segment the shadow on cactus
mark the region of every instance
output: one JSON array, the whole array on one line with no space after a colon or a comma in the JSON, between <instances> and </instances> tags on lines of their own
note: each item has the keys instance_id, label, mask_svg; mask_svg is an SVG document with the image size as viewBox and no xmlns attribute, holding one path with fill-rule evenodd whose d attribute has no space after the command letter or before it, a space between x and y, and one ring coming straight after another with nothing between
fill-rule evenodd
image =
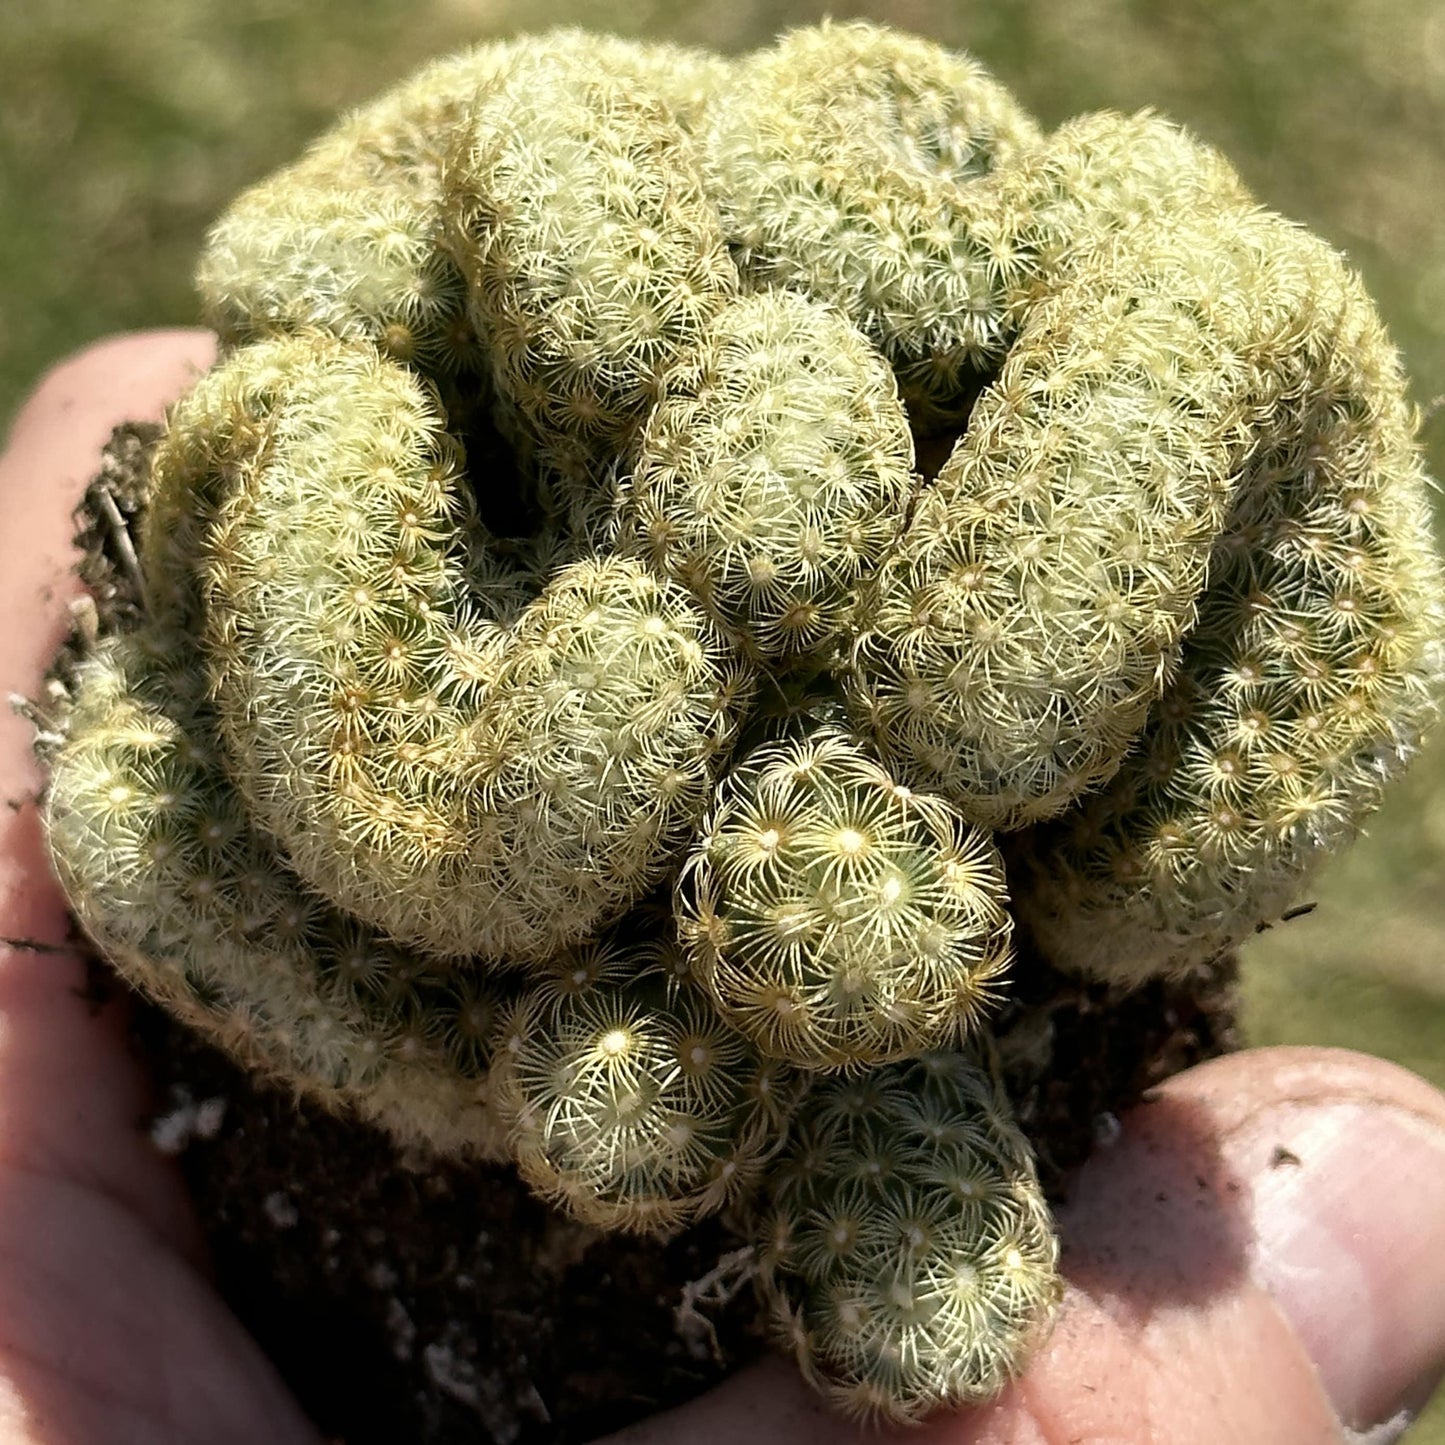
<instances>
[{"instance_id":1,"label":"shadow on cactus","mask_svg":"<svg viewBox=\"0 0 1445 1445\"><path fill-rule=\"evenodd\" d=\"M1058 1295L1055 1243L1031 1157L992 1064L989 1028L1020 935L1055 964L1125 986L1207 965L1287 909L1319 860L1348 841L1417 747L1442 669L1442 581L1400 365L1358 280L1327 246L1257 205L1222 158L1154 114L1083 116L1047 136L974 61L875 26L822 24L739 60L568 33L485 46L426 68L238 201L212 230L199 281L224 357L174 410L155 457L142 543L144 617L85 656L46 742L50 847L77 918L128 979L249 1066L409 1142L456 1157L510 1158L547 1200L602 1228L659 1232L724 1207L754 1241L765 1309L808 1376L853 1415L902 1421L989 1395L1020 1370ZM926 481L914 462L924 444L948 458Z\"/></svg>"}]
</instances>

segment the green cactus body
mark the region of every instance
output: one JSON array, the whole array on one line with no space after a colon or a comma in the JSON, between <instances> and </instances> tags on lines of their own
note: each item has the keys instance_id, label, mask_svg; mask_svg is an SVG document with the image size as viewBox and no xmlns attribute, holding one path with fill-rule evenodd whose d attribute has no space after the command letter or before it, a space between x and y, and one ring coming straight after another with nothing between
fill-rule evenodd
<instances>
[{"instance_id":1,"label":"green cactus body","mask_svg":"<svg viewBox=\"0 0 1445 1445\"><path fill-rule=\"evenodd\" d=\"M672 945L659 940L640 944L610 940L558 956L517 1002L504 1026L493 1075L496 1104L520 1172L533 1188L587 1224L639 1232L664 1231L720 1209L755 1189L765 1162L780 1140L786 1104L796 1089L779 1063L762 1059L744 1039L725 1024L689 979Z\"/></svg>"},{"instance_id":2,"label":"green cactus body","mask_svg":"<svg viewBox=\"0 0 1445 1445\"><path fill-rule=\"evenodd\" d=\"M861 1077L817 1083L800 1108L788 1145L769 1176L770 1207L757 1226L761 1290L780 1340L792 1351L807 1378L846 1414L869 1421L915 1423L936 1409L988 1399L1021 1369L1060 1295L1056 1243L1027 1142L986 1074L960 1054L931 1053L912 1063L886 1066Z\"/></svg>"},{"instance_id":3,"label":"green cactus body","mask_svg":"<svg viewBox=\"0 0 1445 1445\"><path fill-rule=\"evenodd\" d=\"M63 886L80 923L129 980L248 1066L335 1110L347 1105L406 1144L421 1144L448 1154L503 1158L505 1136L488 1100L487 1067L506 983L468 971L441 972L327 906L305 889L252 827L222 768L193 637L160 627L108 641L81 669L65 742L51 760L44 823Z\"/></svg>"},{"instance_id":4,"label":"green cactus body","mask_svg":"<svg viewBox=\"0 0 1445 1445\"><path fill-rule=\"evenodd\" d=\"M480 46L437 62L341 122L294 165L242 196L210 233L199 281L224 357L174 409L156 452L140 542L142 622L88 650L44 740L50 851L77 918L128 979L248 1066L442 1155L513 1158L533 1188L591 1226L662 1233L726 1207L754 1222L762 1296L807 1377L852 1416L899 1423L989 1397L1021 1368L1057 1300L1056 1248L1026 1142L973 1054L1007 966L1016 922L1052 963L1128 985L1208 961L1281 913L1316 863L1347 840L1415 749L1445 672L1445 587L1399 362L1358 282L1330 249L1256 206L1223 157L1152 113L1083 115L1046 136L973 60L867 23L820 24L739 61L568 31Z\"/></svg>"},{"instance_id":5,"label":"green cactus body","mask_svg":"<svg viewBox=\"0 0 1445 1445\"><path fill-rule=\"evenodd\" d=\"M197 274L207 320L230 345L318 326L346 340L369 340L389 355L439 377L461 373L474 385L486 362L467 315L467 283L446 249L447 225L441 180L444 164L477 94L525 57L544 54L567 59L656 91L686 126L699 124L707 98L720 87L727 67L718 57L669 45L643 45L571 30L523 42L493 42L437 60L382 97L349 115L311 146L305 157L242 194L212 228Z\"/></svg>"},{"instance_id":6,"label":"green cactus body","mask_svg":"<svg viewBox=\"0 0 1445 1445\"><path fill-rule=\"evenodd\" d=\"M743 756L761 744L800 740L818 727L828 726L851 732L852 728L843 696L832 666L799 666L764 674L739 738L738 757Z\"/></svg>"},{"instance_id":7,"label":"green cactus body","mask_svg":"<svg viewBox=\"0 0 1445 1445\"><path fill-rule=\"evenodd\" d=\"M479 91L456 137L445 176L450 248L469 281L473 322L490 355L494 380L538 445L560 457L565 471L584 471L626 453L658 394L661 375L678 357L698 344L709 322L739 284L722 239L716 210L705 194L693 144L663 99L596 67L586 56L544 51L522 55L495 82Z\"/></svg>"},{"instance_id":8,"label":"green cactus body","mask_svg":"<svg viewBox=\"0 0 1445 1445\"><path fill-rule=\"evenodd\" d=\"M682 929L693 970L723 1014L766 1053L808 1068L866 1067L947 1045L980 1025L1009 961L1010 924L1001 859L988 836L967 824L943 800L899 787L843 730L823 725L797 741L765 744L736 764L723 781L698 846L680 881Z\"/></svg>"},{"instance_id":9,"label":"green cactus body","mask_svg":"<svg viewBox=\"0 0 1445 1445\"><path fill-rule=\"evenodd\" d=\"M969 184L1038 139L1036 125L977 61L869 23L824 24L785 35L775 46L742 60L703 125L709 182L744 276L754 285L792 287L837 305L893 364L910 409L927 423L956 418L973 374L986 369L1002 354L1001 314L988 247L961 227Z\"/></svg>"},{"instance_id":10,"label":"green cactus body","mask_svg":"<svg viewBox=\"0 0 1445 1445\"><path fill-rule=\"evenodd\" d=\"M1318 862L1348 841L1419 745L1442 673L1442 575L1431 534L1427 488L1396 354L1359 282L1327 246L1277 218L1260 217L1266 265L1257 288L1249 356L1260 413L1232 511L1210 561L1210 579L1178 673L1113 785L1021 841L1017 908L1048 955L1062 965L1129 983L1207 961L1281 915Z\"/></svg>"},{"instance_id":11,"label":"green cactus body","mask_svg":"<svg viewBox=\"0 0 1445 1445\"><path fill-rule=\"evenodd\" d=\"M303 159L268 178L239 197L212 228L197 272L206 319L231 346L316 326L346 340L370 340L388 354L437 374L477 372L484 362L466 313L466 281L441 246L442 222L439 178L442 147L470 95L508 63L511 46L485 45L430 65L410 82L351 116L313 145Z\"/></svg>"},{"instance_id":12,"label":"green cactus body","mask_svg":"<svg viewBox=\"0 0 1445 1445\"><path fill-rule=\"evenodd\" d=\"M463 555L484 545L435 403L406 370L371 351L315 336L281 339L238 352L185 400L158 458L152 539L193 495L214 496L214 517L191 571L203 578L207 654L232 770L256 820L274 835L301 877L349 913L435 954L538 960L595 932L643 893L690 837L709 796L715 762L734 726L728 689L734 679L723 648L682 590L627 560L594 556L559 570L530 605L522 579Z\"/></svg>"},{"instance_id":13,"label":"green cactus body","mask_svg":"<svg viewBox=\"0 0 1445 1445\"><path fill-rule=\"evenodd\" d=\"M922 494L906 533L858 604L859 629L845 682L856 713L872 731L885 761L911 783L940 790L976 822L1006 829L1055 814L1114 773L1176 664L1257 412L1240 340L1251 294L1265 274L1257 222L1250 213L1229 212L1199 221L1151 225L1097 249L1067 284L1032 308L998 379L980 398L967 430L932 486Z\"/></svg>"},{"instance_id":14,"label":"green cactus body","mask_svg":"<svg viewBox=\"0 0 1445 1445\"><path fill-rule=\"evenodd\" d=\"M683 583L764 663L784 663L837 645L859 581L877 565L896 536L913 487L911 434L889 369L860 333L835 310L790 292L769 291L732 300L713 320L700 346L663 376L662 397L643 431L623 508L624 535L634 537L651 563Z\"/></svg>"},{"instance_id":15,"label":"green cactus body","mask_svg":"<svg viewBox=\"0 0 1445 1445\"><path fill-rule=\"evenodd\" d=\"M360 192L340 177L328 184L302 171L267 182L238 202L212 233L200 281L207 298L206 318L226 342L237 343L316 326L348 340L372 340L390 355L437 373L474 371L481 357L465 316L466 288L460 273L434 242L435 220L420 199L395 186L376 186Z\"/></svg>"},{"instance_id":16,"label":"green cactus body","mask_svg":"<svg viewBox=\"0 0 1445 1445\"><path fill-rule=\"evenodd\" d=\"M1034 304L1058 288L1101 245L1151 222L1188 220L1253 207L1253 198L1225 157L1177 125L1147 110L1128 115L1110 111L1087 113L1071 119L1034 146L1018 151L970 189L966 225L986 244L993 259L1005 334L1016 334Z\"/></svg>"}]
</instances>

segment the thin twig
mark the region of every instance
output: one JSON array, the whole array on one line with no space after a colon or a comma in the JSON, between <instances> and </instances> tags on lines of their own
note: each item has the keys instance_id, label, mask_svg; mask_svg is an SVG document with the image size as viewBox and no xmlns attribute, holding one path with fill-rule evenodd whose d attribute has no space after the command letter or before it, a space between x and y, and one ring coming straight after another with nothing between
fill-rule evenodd
<instances>
[{"instance_id":1,"label":"thin twig","mask_svg":"<svg viewBox=\"0 0 1445 1445\"><path fill-rule=\"evenodd\" d=\"M119 554L120 564L137 596L143 595L144 578L134 546L129 527L108 487L103 485L96 489L98 504L110 528Z\"/></svg>"}]
</instances>

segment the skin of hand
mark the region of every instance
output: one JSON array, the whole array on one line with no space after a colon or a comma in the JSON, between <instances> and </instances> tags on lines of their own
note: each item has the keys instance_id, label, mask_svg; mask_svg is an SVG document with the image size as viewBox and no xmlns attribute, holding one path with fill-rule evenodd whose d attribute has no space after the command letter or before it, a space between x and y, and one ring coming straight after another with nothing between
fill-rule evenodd
<instances>
[{"instance_id":1,"label":"skin of hand","mask_svg":"<svg viewBox=\"0 0 1445 1445\"><path fill-rule=\"evenodd\" d=\"M1321 1049L1265 1049L1218 1060L1172 1079L1124 1118L1122 1132L1081 1170L1059 1215L1068 1290L1055 1330L1024 1377L991 1406L939 1418L897 1439L925 1445L1389 1445L1428 1395L1445 1364L1445 1097L1402 1069L1358 1055ZM153 1148L144 1127L149 1096L125 1047L122 1008L87 1000L82 963L68 947L66 908L48 873L37 821L29 723L0 715L0 1041L0 1445L319 1445L319 1438L262 1354L208 1285L203 1248L173 1165ZM37 696L75 593L70 517L114 424L159 417L214 355L208 333L178 330L105 340L50 371L18 415L0 469L0 693ZM612 1437L617 1445L833 1445L872 1438L825 1413L785 1361L747 1368L708 1395Z\"/></svg>"}]
</instances>

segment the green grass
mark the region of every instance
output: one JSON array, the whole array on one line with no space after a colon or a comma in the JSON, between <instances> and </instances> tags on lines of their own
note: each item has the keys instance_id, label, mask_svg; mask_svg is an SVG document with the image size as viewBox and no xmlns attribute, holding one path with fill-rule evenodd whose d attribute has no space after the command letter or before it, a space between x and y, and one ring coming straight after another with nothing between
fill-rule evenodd
<instances>
[{"instance_id":1,"label":"green grass","mask_svg":"<svg viewBox=\"0 0 1445 1445\"><path fill-rule=\"evenodd\" d=\"M1311 914L1280 925L1255 940L1247 951L1246 994L1248 1027L1254 1041L1330 1044L1360 1048L1397 1060L1445 1088L1445 893L1445 740L1437 739L1374 820L1368 836L1324 871L1308 895L1317 905Z\"/></svg>"},{"instance_id":2,"label":"green grass","mask_svg":"<svg viewBox=\"0 0 1445 1445\"><path fill-rule=\"evenodd\" d=\"M234 191L289 157L341 107L364 99L428 54L483 37L566 22L740 49L831 9L823 4L687 6L647 0L542 5L505 0L350 0L301 6L275 0L52 0L5 7L0 32L0 425L47 363L110 330L195 320L188 276L206 227ZM1157 106L1225 149L1263 200L1315 228L1355 258L1405 354L1422 405L1445 392L1445 12L1436 0L979 0L902 0L853 10L974 50L1048 123L1085 108ZM1445 1084L1445 747L1439 743L1373 826L1370 837L1320 881L1318 911L1257 939L1246 958L1247 1031L1254 1041L1324 1042L1372 1050ZM1434 472L1445 477L1445 408L1426 431ZM1411 1437L1419 1445L1445 1445L1445 1403Z\"/></svg>"}]
</instances>

